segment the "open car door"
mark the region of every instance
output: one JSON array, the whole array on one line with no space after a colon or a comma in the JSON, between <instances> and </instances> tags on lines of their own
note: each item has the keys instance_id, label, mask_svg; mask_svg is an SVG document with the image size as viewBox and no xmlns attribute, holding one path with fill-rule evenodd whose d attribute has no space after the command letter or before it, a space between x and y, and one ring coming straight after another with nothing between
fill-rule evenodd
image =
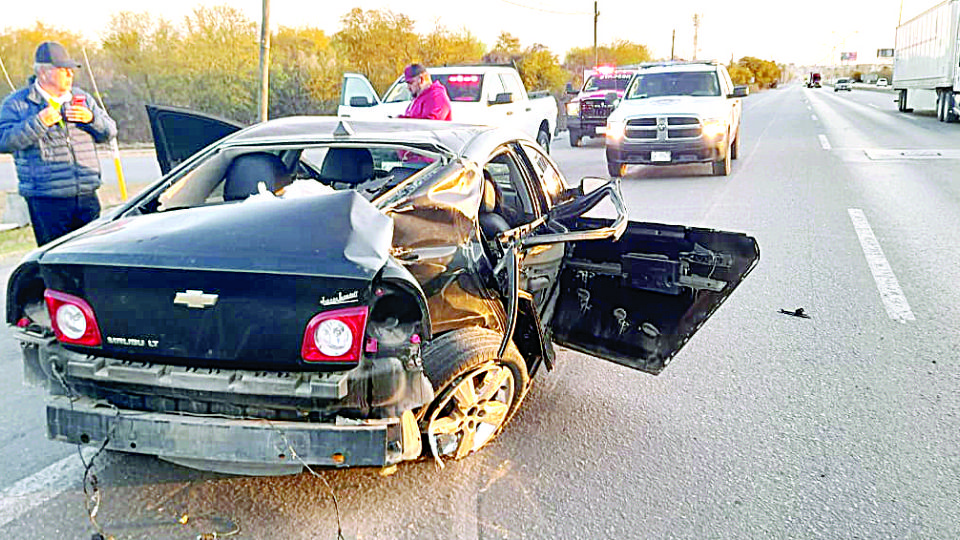
<instances>
[{"instance_id":1,"label":"open car door","mask_svg":"<svg viewBox=\"0 0 960 540\"><path fill-rule=\"evenodd\" d=\"M355 73L344 73L337 115L342 117L369 118L377 119L379 112L371 113L372 108L381 105L381 100L373 86L365 76Z\"/></svg>"},{"instance_id":2,"label":"open car door","mask_svg":"<svg viewBox=\"0 0 960 540\"><path fill-rule=\"evenodd\" d=\"M195 153L220 139L245 127L241 124L225 119L180 108L145 105L150 122L158 161L162 174L166 174L177 165Z\"/></svg>"},{"instance_id":3,"label":"open car door","mask_svg":"<svg viewBox=\"0 0 960 540\"><path fill-rule=\"evenodd\" d=\"M620 239L584 240L569 243L560 275L558 297L550 322L555 343L639 370L658 375L681 348L741 282L759 260L759 248L754 238L742 234L678 226L630 222ZM585 229L609 226L610 220L580 218L577 227Z\"/></svg>"}]
</instances>

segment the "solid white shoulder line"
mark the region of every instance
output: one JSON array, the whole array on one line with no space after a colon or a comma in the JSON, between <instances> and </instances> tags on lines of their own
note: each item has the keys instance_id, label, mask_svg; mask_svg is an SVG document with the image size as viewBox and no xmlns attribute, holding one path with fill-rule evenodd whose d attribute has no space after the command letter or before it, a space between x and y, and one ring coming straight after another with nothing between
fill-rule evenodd
<instances>
[{"instance_id":1,"label":"solid white shoulder line","mask_svg":"<svg viewBox=\"0 0 960 540\"><path fill-rule=\"evenodd\" d=\"M79 487L82 482L84 467L79 457L75 452L70 455L0 491L0 528L34 508L74 487ZM108 466L118 458L118 454L105 452L98 456L94 467L95 471ZM89 460L96 452L96 448L83 448L84 459Z\"/></svg>"}]
</instances>

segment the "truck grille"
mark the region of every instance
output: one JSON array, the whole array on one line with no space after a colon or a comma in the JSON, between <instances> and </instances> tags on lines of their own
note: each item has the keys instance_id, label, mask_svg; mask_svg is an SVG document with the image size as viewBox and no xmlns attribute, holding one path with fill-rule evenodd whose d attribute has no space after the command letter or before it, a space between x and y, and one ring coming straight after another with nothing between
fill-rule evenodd
<instances>
[{"instance_id":1,"label":"truck grille","mask_svg":"<svg viewBox=\"0 0 960 540\"><path fill-rule=\"evenodd\" d=\"M627 121L625 137L629 139L648 140L672 140L695 139L701 137L702 127L698 117L670 116L668 117L650 117L632 118Z\"/></svg>"},{"instance_id":2,"label":"truck grille","mask_svg":"<svg viewBox=\"0 0 960 540\"><path fill-rule=\"evenodd\" d=\"M589 99L581 101L581 115L585 118L595 118L606 119L611 113L614 108L603 99Z\"/></svg>"}]
</instances>

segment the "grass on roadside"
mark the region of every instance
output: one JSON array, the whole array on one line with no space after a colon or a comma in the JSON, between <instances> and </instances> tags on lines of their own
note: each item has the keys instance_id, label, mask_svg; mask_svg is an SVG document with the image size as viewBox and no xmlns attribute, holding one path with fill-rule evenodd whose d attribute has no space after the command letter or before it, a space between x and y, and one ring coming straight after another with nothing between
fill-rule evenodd
<instances>
[{"instance_id":1,"label":"grass on roadside","mask_svg":"<svg viewBox=\"0 0 960 540\"><path fill-rule=\"evenodd\" d=\"M33 231L31 226L27 226L5 231L0 231L0 257L10 256L25 253L37 247L36 244Z\"/></svg>"}]
</instances>

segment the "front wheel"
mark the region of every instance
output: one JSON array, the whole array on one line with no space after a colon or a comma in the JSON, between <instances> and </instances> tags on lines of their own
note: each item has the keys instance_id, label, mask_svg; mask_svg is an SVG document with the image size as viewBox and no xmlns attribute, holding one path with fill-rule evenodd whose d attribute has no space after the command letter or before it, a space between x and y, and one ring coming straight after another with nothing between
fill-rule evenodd
<instances>
[{"instance_id":1,"label":"front wheel","mask_svg":"<svg viewBox=\"0 0 960 540\"><path fill-rule=\"evenodd\" d=\"M579 147L581 144L581 139L582 135L578 132L573 130L568 130L570 146L573 147Z\"/></svg>"},{"instance_id":2,"label":"front wheel","mask_svg":"<svg viewBox=\"0 0 960 540\"><path fill-rule=\"evenodd\" d=\"M626 168L626 164L622 162L607 160L608 173L611 178L620 178L625 176Z\"/></svg>"},{"instance_id":3,"label":"front wheel","mask_svg":"<svg viewBox=\"0 0 960 540\"><path fill-rule=\"evenodd\" d=\"M732 145L728 143L728 145L724 157L712 163L712 173L716 176L728 176L732 171Z\"/></svg>"},{"instance_id":4,"label":"front wheel","mask_svg":"<svg viewBox=\"0 0 960 540\"><path fill-rule=\"evenodd\" d=\"M545 152L549 154L550 146L550 136L549 132L545 128L541 128L537 136L536 140L539 145L543 148Z\"/></svg>"},{"instance_id":5,"label":"front wheel","mask_svg":"<svg viewBox=\"0 0 960 540\"><path fill-rule=\"evenodd\" d=\"M498 333L482 328L473 327L457 330L441 336L423 348L423 370L437 391L435 400L429 405L421 419L421 429L425 432L427 445L434 456L447 456L460 459L480 449L496 437L518 408L526 391L529 379L524 360L512 342L508 346L502 358L497 356L502 336Z\"/></svg>"},{"instance_id":6,"label":"front wheel","mask_svg":"<svg viewBox=\"0 0 960 540\"><path fill-rule=\"evenodd\" d=\"M731 159L738 159L739 154L740 140L740 132L739 127L731 146Z\"/></svg>"}]
</instances>

